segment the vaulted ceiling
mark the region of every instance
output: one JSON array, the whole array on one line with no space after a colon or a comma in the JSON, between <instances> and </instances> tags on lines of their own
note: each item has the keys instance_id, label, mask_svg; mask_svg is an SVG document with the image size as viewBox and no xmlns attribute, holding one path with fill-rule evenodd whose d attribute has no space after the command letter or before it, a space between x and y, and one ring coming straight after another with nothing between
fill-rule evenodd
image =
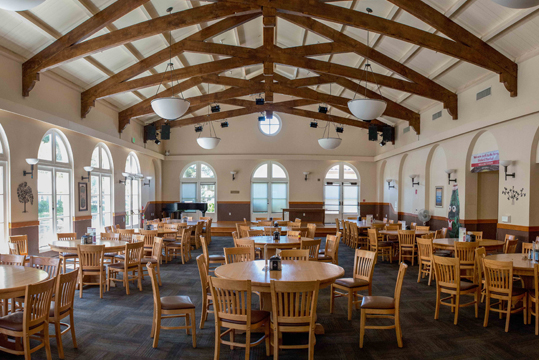
<instances>
[{"instance_id":1,"label":"vaulted ceiling","mask_svg":"<svg viewBox=\"0 0 539 360\"><path fill-rule=\"evenodd\" d=\"M347 103L357 91L360 96L379 98L377 83L388 106L384 116L373 122L379 125L407 122L420 132L419 112L441 103L454 120L458 119L458 92L484 78L497 75L508 91L506 96L517 96L518 60L534 54L539 46L537 8L522 10L504 8L488 0L360 0L335 2L319 0L233 0L205 2L178 0L49 0L31 11L16 13L0 10L0 45L27 58L23 65L23 96L32 96L31 89L39 84L39 73L53 71L82 86L81 116L85 117L99 98L112 103L120 109L119 132L135 117L147 123L159 121L149 105L153 98L171 95L170 80L179 81L173 90L191 100L190 110L182 119L172 122L172 126L185 126L254 113L275 111L363 128L369 126L349 113ZM377 79L365 86L363 67L368 57ZM171 52L176 70L166 77L166 88L159 87ZM221 103L221 113L207 114L208 104ZM331 108L330 114L317 113L317 105L326 102ZM266 99L265 105L255 105L254 98L261 93ZM165 13L169 6L175 7L172 16ZM373 8L373 16L366 13L366 7ZM367 30L370 31L370 46L367 46Z\"/></svg>"}]
</instances>

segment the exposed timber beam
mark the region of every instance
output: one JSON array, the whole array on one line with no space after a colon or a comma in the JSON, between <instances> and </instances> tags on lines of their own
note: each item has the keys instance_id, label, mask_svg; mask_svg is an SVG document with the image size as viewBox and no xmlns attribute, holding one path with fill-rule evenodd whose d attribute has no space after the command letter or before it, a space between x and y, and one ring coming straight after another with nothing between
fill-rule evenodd
<instances>
[{"instance_id":1,"label":"exposed timber beam","mask_svg":"<svg viewBox=\"0 0 539 360\"><path fill-rule=\"evenodd\" d=\"M274 64L270 56L275 44L276 26L276 10L272 7L263 7L263 41L267 59L263 64L263 73L265 77L264 84L265 82L265 102L269 103L273 103L274 99L274 95L271 89L271 85L273 84ZM270 118L273 117L273 109L266 109L266 116Z\"/></svg>"}]
</instances>

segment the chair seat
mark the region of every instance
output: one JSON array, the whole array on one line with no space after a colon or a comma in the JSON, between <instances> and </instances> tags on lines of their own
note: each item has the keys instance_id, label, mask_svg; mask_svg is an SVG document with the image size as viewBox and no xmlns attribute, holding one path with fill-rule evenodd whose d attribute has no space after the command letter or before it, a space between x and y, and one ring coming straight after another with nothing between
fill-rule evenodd
<instances>
[{"instance_id":1,"label":"chair seat","mask_svg":"<svg viewBox=\"0 0 539 360\"><path fill-rule=\"evenodd\" d=\"M21 332L23 331L23 323L24 315L23 311L18 311L5 316L0 318L0 328L12 331ZM34 329L42 324L37 324L37 325L30 327L30 329Z\"/></svg>"},{"instance_id":2,"label":"chair seat","mask_svg":"<svg viewBox=\"0 0 539 360\"><path fill-rule=\"evenodd\" d=\"M223 261L224 263L225 259L224 255L209 255L209 258L210 262L213 261Z\"/></svg>"},{"instance_id":3,"label":"chair seat","mask_svg":"<svg viewBox=\"0 0 539 360\"><path fill-rule=\"evenodd\" d=\"M319 252L319 254L325 254L325 249L320 249Z\"/></svg>"},{"instance_id":4,"label":"chair seat","mask_svg":"<svg viewBox=\"0 0 539 360\"><path fill-rule=\"evenodd\" d=\"M124 262L117 262L119 263L109 264L105 265L109 268L115 269L119 269L123 270L124 268ZM135 264L130 266L132 267L131 268L137 267L139 265Z\"/></svg>"},{"instance_id":5,"label":"chair seat","mask_svg":"<svg viewBox=\"0 0 539 360\"><path fill-rule=\"evenodd\" d=\"M361 279L355 278L340 278L335 281L335 284L349 288L360 287L369 285L369 281Z\"/></svg>"},{"instance_id":6,"label":"chair seat","mask_svg":"<svg viewBox=\"0 0 539 360\"><path fill-rule=\"evenodd\" d=\"M318 260L321 261L332 261L332 257L328 255L318 254Z\"/></svg>"},{"instance_id":7,"label":"chair seat","mask_svg":"<svg viewBox=\"0 0 539 360\"><path fill-rule=\"evenodd\" d=\"M53 302L51 302L49 317L53 318L55 314L54 312L55 310L55 303ZM62 315L70 311L67 309L62 312L61 311L59 315Z\"/></svg>"},{"instance_id":8,"label":"chair seat","mask_svg":"<svg viewBox=\"0 0 539 360\"><path fill-rule=\"evenodd\" d=\"M379 241L378 243L378 247L391 247L393 246L393 242L389 241Z\"/></svg>"},{"instance_id":9,"label":"chair seat","mask_svg":"<svg viewBox=\"0 0 539 360\"><path fill-rule=\"evenodd\" d=\"M251 310L251 324L259 323L260 322L270 317L270 312L259 310ZM237 324L244 324L247 322L231 320L226 319L222 319L222 322L225 322Z\"/></svg>"},{"instance_id":10,"label":"chair seat","mask_svg":"<svg viewBox=\"0 0 539 360\"><path fill-rule=\"evenodd\" d=\"M468 290L473 289L478 287L478 285L470 282L460 281L460 289L466 291L464 290ZM443 286L442 286L442 288L447 288Z\"/></svg>"},{"instance_id":11,"label":"chair seat","mask_svg":"<svg viewBox=\"0 0 539 360\"><path fill-rule=\"evenodd\" d=\"M107 257L115 257L119 254L115 253L105 253L104 256Z\"/></svg>"},{"instance_id":12,"label":"chair seat","mask_svg":"<svg viewBox=\"0 0 539 360\"><path fill-rule=\"evenodd\" d=\"M153 258L147 258L145 257L141 259L141 263L144 264L150 263L153 264L157 264L157 260Z\"/></svg>"},{"instance_id":13,"label":"chair seat","mask_svg":"<svg viewBox=\"0 0 539 360\"><path fill-rule=\"evenodd\" d=\"M361 309L395 309L395 303L394 298L390 297L382 296L364 296L362 300Z\"/></svg>"},{"instance_id":14,"label":"chair seat","mask_svg":"<svg viewBox=\"0 0 539 360\"><path fill-rule=\"evenodd\" d=\"M527 292L527 289L519 288L517 288L513 287L512 291L512 295L513 297L522 295ZM491 294L500 295L507 295L505 294L499 293L494 291L491 291Z\"/></svg>"},{"instance_id":15,"label":"chair seat","mask_svg":"<svg viewBox=\"0 0 539 360\"><path fill-rule=\"evenodd\" d=\"M195 307L191 300L189 296L166 296L161 298L161 308L164 310L173 310L190 309L194 309Z\"/></svg>"},{"instance_id":16,"label":"chair seat","mask_svg":"<svg viewBox=\"0 0 539 360\"><path fill-rule=\"evenodd\" d=\"M434 252L433 253L434 256L447 257L451 257L452 254L451 251L445 250L438 250Z\"/></svg>"},{"instance_id":17,"label":"chair seat","mask_svg":"<svg viewBox=\"0 0 539 360\"><path fill-rule=\"evenodd\" d=\"M61 255L59 256L66 257L74 257L74 258L78 257L78 254L76 253L70 253L64 252L59 254Z\"/></svg>"},{"instance_id":18,"label":"chair seat","mask_svg":"<svg viewBox=\"0 0 539 360\"><path fill-rule=\"evenodd\" d=\"M114 257L118 259L122 259L123 260L125 259L125 255L121 254L116 254Z\"/></svg>"}]
</instances>

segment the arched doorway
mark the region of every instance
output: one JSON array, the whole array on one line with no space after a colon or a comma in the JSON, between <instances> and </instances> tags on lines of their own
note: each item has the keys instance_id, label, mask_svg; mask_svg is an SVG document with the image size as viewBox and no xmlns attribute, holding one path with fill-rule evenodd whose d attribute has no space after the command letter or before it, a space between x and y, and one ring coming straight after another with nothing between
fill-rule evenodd
<instances>
[{"instance_id":1,"label":"arched doorway","mask_svg":"<svg viewBox=\"0 0 539 360\"><path fill-rule=\"evenodd\" d=\"M56 240L56 233L68 233L73 231L72 219L74 215L73 186L73 157L70 145L64 134L60 131L56 129L51 129L42 138L38 153L38 218L40 223L39 228L39 248L47 247L51 240Z\"/></svg>"},{"instance_id":2,"label":"arched doorway","mask_svg":"<svg viewBox=\"0 0 539 360\"><path fill-rule=\"evenodd\" d=\"M199 161L190 164L183 169L181 177L180 188L180 196L181 202L206 203L208 204L208 209L206 213L206 217L212 217L213 221L217 221L217 203L216 199L217 193L217 179L215 170L208 164L204 162Z\"/></svg>"},{"instance_id":3,"label":"arched doorway","mask_svg":"<svg viewBox=\"0 0 539 360\"><path fill-rule=\"evenodd\" d=\"M324 199L326 222L332 222L336 218L343 219L348 216L358 217L359 213L360 185L360 178L357 169L350 164L342 162L332 165L325 175L324 186Z\"/></svg>"},{"instance_id":4,"label":"arched doorway","mask_svg":"<svg viewBox=\"0 0 539 360\"><path fill-rule=\"evenodd\" d=\"M97 234L104 233L105 226L111 226L113 222L112 218L114 197L113 176L113 161L108 147L103 143L98 143L94 149L91 159L91 165L93 168L90 181L92 226L97 232Z\"/></svg>"},{"instance_id":5,"label":"arched doorway","mask_svg":"<svg viewBox=\"0 0 539 360\"><path fill-rule=\"evenodd\" d=\"M251 178L251 217L253 220L257 217L273 218L282 216L282 209L288 208L288 187L289 179L287 171L279 162L269 161L259 165L255 170Z\"/></svg>"}]
</instances>

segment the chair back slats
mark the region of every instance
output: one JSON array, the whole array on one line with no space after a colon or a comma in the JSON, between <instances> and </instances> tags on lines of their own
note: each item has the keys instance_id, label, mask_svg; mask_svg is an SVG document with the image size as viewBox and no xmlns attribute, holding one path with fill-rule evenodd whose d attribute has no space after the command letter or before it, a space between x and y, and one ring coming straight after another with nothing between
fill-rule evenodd
<instances>
[{"instance_id":1,"label":"chair back slats","mask_svg":"<svg viewBox=\"0 0 539 360\"><path fill-rule=\"evenodd\" d=\"M129 243L140 242L144 243L145 235L133 234L129 240L127 240Z\"/></svg>"},{"instance_id":2,"label":"chair back slats","mask_svg":"<svg viewBox=\"0 0 539 360\"><path fill-rule=\"evenodd\" d=\"M415 231L430 231L430 226L416 226L415 229Z\"/></svg>"},{"instance_id":3,"label":"chair back slats","mask_svg":"<svg viewBox=\"0 0 539 360\"><path fill-rule=\"evenodd\" d=\"M434 239L436 235L435 233L429 232L429 233L422 235L421 238L426 239Z\"/></svg>"},{"instance_id":4,"label":"chair back slats","mask_svg":"<svg viewBox=\"0 0 539 360\"><path fill-rule=\"evenodd\" d=\"M475 251L478 246L478 242L455 242L454 246L455 252L455 257L459 259L460 263L460 269L475 269Z\"/></svg>"},{"instance_id":5,"label":"chair back slats","mask_svg":"<svg viewBox=\"0 0 539 360\"><path fill-rule=\"evenodd\" d=\"M357 224L354 222L349 222L350 232L350 245L354 248L356 248L359 242L359 234Z\"/></svg>"},{"instance_id":6,"label":"chair back slats","mask_svg":"<svg viewBox=\"0 0 539 360\"><path fill-rule=\"evenodd\" d=\"M28 242L27 235L16 235L14 236L10 236L9 240L9 244L13 245L13 249L10 245L10 254L21 255L28 255Z\"/></svg>"},{"instance_id":7,"label":"chair back slats","mask_svg":"<svg viewBox=\"0 0 539 360\"><path fill-rule=\"evenodd\" d=\"M77 238L77 234L75 233L57 233L57 240L60 241L69 241L76 240Z\"/></svg>"},{"instance_id":8,"label":"chair back slats","mask_svg":"<svg viewBox=\"0 0 539 360\"><path fill-rule=\"evenodd\" d=\"M287 249L285 250L281 250L280 252L280 256L282 260L291 260L308 261L309 259L309 250Z\"/></svg>"},{"instance_id":9,"label":"chair back slats","mask_svg":"<svg viewBox=\"0 0 539 360\"><path fill-rule=\"evenodd\" d=\"M275 231L278 231L281 236L282 233L280 227L264 227L263 234L266 236L273 236ZM251 230L250 234L252 232ZM253 236L252 234L251 236Z\"/></svg>"},{"instance_id":10,"label":"chair back slats","mask_svg":"<svg viewBox=\"0 0 539 360\"><path fill-rule=\"evenodd\" d=\"M341 229L342 228L340 222L339 218L336 218L335 220L336 226L336 230L338 233Z\"/></svg>"},{"instance_id":11,"label":"chair back slats","mask_svg":"<svg viewBox=\"0 0 539 360\"><path fill-rule=\"evenodd\" d=\"M105 228L104 228L106 233L113 233L114 231L113 232L113 227L111 226L105 226Z\"/></svg>"},{"instance_id":12,"label":"chair back slats","mask_svg":"<svg viewBox=\"0 0 539 360\"><path fill-rule=\"evenodd\" d=\"M317 228L316 224L308 224L307 227L307 238L314 238L316 233L316 228Z\"/></svg>"},{"instance_id":13,"label":"chair back slats","mask_svg":"<svg viewBox=\"0 0 539 360\"><path fill-rule=\"evenodd\" d=\"M117 233L119 234L121 242L122 241L131 241L134 234L135 234L134 229L117 229L116 232Z\"/></svg>"},{"instance_id":14,"label":"chair back slats","mask_svg":"<svg viewBox=\"0 0 539 360\"><path fill-rule=\"evenodd\" d=\"M49 274L49 279L57 277L60 271L61 259L57 258L44 257L32 256L25 266L43 270Z\"/></svg>"},{"instance_id":15,"label":"chair back slats","mask_svg":"<svg viewBox=\"0 0 539 360\"><path fill-rule=\"evenodd\" d=\"M55 293L55 299L54 303L55 307L55 318L62 314L69 309L73 307L74 298L75 290L77 285L78 271L73 271L67 273L58 275Z\"/></svg>"},{"instance_id":16,"label":"chair back slats","mask_svg":"<svg viewBox=\"0 0 539 360\"><path fill-rule=\"evenodd\" d=\"M178 229L178 225L173 223L171 224L164 224L163 226L163 230L170 231L177 231Z\"/></svg>"},{"instance_id":17,"label":"chair back slats","mask_svg":"<svg viewBox=\"0 0 539 360\"><path fill-rule=\"evenodd\" d=\"M532 250L533 248L533 244L531 243L522 243L522 254L528 255Z\"/></svg>"},{"instance_id":18,"label":"chair back slats","mask_svg":"<svg viewBox=\"0 0 539 360\"><path fill-rule=\"evenodd\" d=\"M142 255L144 246L144 243L140 242L134 242L132 243L127 243L125 246L125 264L127 268L138 266L141 262ZM153 243L152 248L153 250Z\"/></svg>"},{"instance_id":19,"label":"chair back slats","mask_svg":"<svg viewBox=\"0 0 539 360\"><path fill-rule=\"evenodd\" d=\"M207 239L203 236L201 236L201 244L203 255L205 259L206 264L209 270L209 255L208 246L206 240Z\"/></svg>"},{"instance_id":20,"label":"chair back slats","mask_svg":"<svg viewBox=\"0 0 539 360\"><path fill-rule=\"evenodd\" d=\"M236 243L236 242L239 238L239 233L237 231L233 231L232 234L233 239L235 246L237 246Z\"/></svg>"},{"instance_id":21,"label":"chair back slats","mask_svg":"<svg viewBox=\"0 0 539 360\"><path fill-rule=\"evenodd\" d=\"M213 277L209 277L210 288L213 300L214 314L216 317L216 321L221 320L227 320L231 321L244 322L247 324L251 324L251 296L252 292L251 287L251 281L247 280L243 281L222 279Z\"/></svg>"},{"instance_id":22,"label":"chair back slats","mask_svg":"<svg viewBox=\"0 0 539 360\"><path fill-rule=\"evenodd\" d=\"M196 259L200 277L202 290L203 292L203 296L206 296L207 292L208 289L209 291L208 274L208 265L205 260L204 256L201 253Z\"/></svg>"},{"instance_id":23,"label":"chair back slats","mask_svg":"<svg viewBox=\"0 0 539 360\"><path fill-rule=\"evenodd\" d=\"M437 284L437 286L454 289L457 291L460 289L460 264L458 258L443 257L437 256L433 256L434 267Z\"/></svg>"},{"instance_id":24,"label":"chair back slats","mask_svg":"<svg viewBox=\"0 0 539 360\"><path fill-rule=\"evenodd\" d=\"M107 232L105 233L101 233L100 235L100 239L102 240L115 241L119 241L120 239L120 234L118 233Z\"/></svg>"},{"instance_id":25,"label":"chair back slats","mask_svg":"<svg viewBox=\"0 0 539 360\"><path fill-rule=\"evenodd\" d=\"M345 221L342 222L344 223L343 228L344 232L345 242L349 244L350 243L350 239L351 231L350 222L345 220Z\"/></svg>"},{"instance_id":26,"label":"chair back slats","mask_svg":"<svg viewBox=\"0 0 539 360\"><path fill-rule=\"evenodd\" d=\"M441 229L441 238L447 238L447 236L448 228L445 228L445 227Z\"/></svg>"},{"instance_id":27,"label":"chair back slats","mask_svg":"<svg viewBox=\"0 0 539 360\"><path fill-rule=\"evenodd\" d=\"M254 247L242 247L228 248L224 248L225 263L228 264L239 262L255 261L255 252Z\"/></svg>"},{"instance_id":28,"label":"chair back slats","mask_svg":"<svg viewBox=\"0 0 539 360\"><path fill-rule=\"evenodd\" d=\"M264 236L264 230L250 230L247 232L247 236L249 237L258 236Z\"/></svg>"},{"instance_id":29,"label":"chair back slats","mask_svg":"<svg viewBox=\"0 0 539 360\"><path fill-rule=\"evenodd\" d=\"M436 239L440 239L443 238L443 234L442 230L436 230L434 238Z\"/></svg>"},{"instance_id":30,"label":"chair back slats","mask_svg":"<svg viewBox=\"0 0 539 360\"><path fill-rule=\"evenodd\" d=\"M483 261L483 267L485 274L485 288L488 293L502 294L505 296L512 294L513 280L513 263L510 261L502 261L490 260L485 258Z\"/></svg>"},{"instance_id":31,"label":"chair back slats","mask_svg":"<svg viewBox=\"0 0 539 360\"><path fill-rule=\"evenodd\" d=\"M25 262L25 256L23 255L3 254L0 254L0 265L8 265L19 266L23 266Z\"/></svg>"},{"instance_id":32,"label":"chair back slats","mask_svg":"<svg viewBox=\"0 0 539 360\"><path fill-rule=\"evenodd\" d=\"M147 267L149 278L150 276L152 286L152 290L154 302L154 307L157 311L161 311L161 300L159 286L156 276L156 272L153 264L149 263L148 262L145 266Z\"/></svg>"},{"instance_id":33,"label":"chair back slats","mask_svg":"<svg viewBox=\"0 0 539 360\"><path fill-rule=\"evenodd\" d=\"M476 241L482 240L483 238L483 231L469 231L471 232L467 232L472 234L475 235L476 239Z\"/></svg>"},{"instance_id":34,"label":"chair back slats","mask_svg":"<svg viewBox=\"0 0 539 360\"><path fill-rule=\"evenodd\" d=\"M82 271L88 270L89 271L100 271L103 267L105 245L85 245L77 244L77 252L79 259L80 263L80 267Z\"/></svg>"},{"instance_id":35,"label":"chair back slats","mask_svg":"<svg viewBox=\"0 0 539 360\"><path fill-rule=\"evenodd\" d=\"M373 228L375 229L368 229L368 234L369 240L370 250L374 252L377 252L378 248L378 234L377 229Z\"/></svg>"},{"instance_id":36,"label":"chair back slats","mask_svg":"<svg viewBox=\"0 0 539 360\"><path fill-rule=\"evenodd\" d=\"M403 261L400 265L396 284L395 289L394 296L395 306L396 312L398 312L400 308L400 301L404 277L408 266Z\"/></svg>"},{"instance_id":37,"label":"chair back slats","mask_svg":"<svg viewBox=\"0 0 539 360\"><path fill-rule=\"evenodd\" d=\"M374 251L370 251L358 249L356 249L355 252L353 274L353 278L358 279L369 281L369 283L372 283L372 279L376 254Z\"/></svg>"},{"instance_id":38,"label":"chair back slats","mask_svg":"<svg viewBox=\"0 0 539 360\"><path fill-rule=\"evenodd\" d=\"M246 225L239 225L239 232L240 238L248 237L249 236L250 226Z\"/></svg>"},{"instance_id":39,"label":"chair back slats","mask_svg":"<svg viewBox=\"0 0 539 360\"><path fill-rule=\"evenodd\" d=\"M415 231L413 230L398 230L398 235L399 245L407 247L414 246L416 240Z\"/></svg>"},{"instance_id":40,"label":"chair back slats","mask_svg":"<svg viewBox=\"0 0 539 360\"><path fill-rule=\"evenodd\" d=\"M159 263L161 259L162 255L163 245L163 238L159 237L156 237L154 240L154 244L152 250L151 258L155 260Z\"/></svg>"},{"instance_id":41,"label":"chair back slats","mask_svg":"<svg viewBox=\"0 0 539 360\"><path fill-rule=\"evenodd\" d=\"M417 238L416 240L418 249L418 254L420 261L425 261L429 262L432 260L433 250L433 243L432 239Z\"/></svg>"},{"instance_id":42,"label":"chair back slats","mask_svg":"<svg viewBox=\"0 0 539 360\"><path fill-rule=\"evenodd\" d=\"M25 302L23 320L23 328L28 329L38 326L47 321L49 317L52 294L54 290L54 286L56 279L50 279L36 284L28 285L25 292Z\"/></svg>"},{"instance_id":43,"label":"chair back slats","mask_svg":"<svg viewBox=\"0 0 539 360\"><path fill-rule=\"evenodd\" d=\"M335 261L338 251L338 250L340 239L340 234L342 233L338 232L336 236L334 235L327 235L326 239L326 243L324 251L324 255L332 257Z\"/></svg>"},{"instance_id":44,"label":"chair back slats","mask_svg":"<svg viewBox=\"0 0 539 360\"><path fill-rule=\"evenodd\" d=\"M153 246L154 240L157 235L158 237L158 231L156 230L140 230L140 234L143 235L144 235L144 247L148 248L152 248Z\"/></svg>"},{"instance_id":45,"label":"chair back slats","mask_svg":"<svg viewBox=\"0 0 539 360\"><path fill-rule=\"evenodd\" d=\"M272 280L270 285L271 289L272 303L274 321L278 323L295 324L309 324L309 328L315 327L316 311L320 281L297 282L291 281L278 281Z\"/></svg>"},{"instance_id":46,"label":"chair back slats","mask_svg":"<svg viewBox=\"0 0 539 360\"><path fill-rule=\"evenodd\" d=\"M252 248L254 252L255 246L255 241L250 239L237 239L235 242L235 247L239 248L241 247Z\"/></svg>"},{"instance_id":47,"label":"chair back slats","mask_svg":"<svg viewBox=\"0 0 539 360\"><path fill-rule=\"evenodd\" d=\"M475 257L476 261L476 268L477 284L481 285L483 278L484 271L483 270L483 259L484 259L486 255L486 251L484 247L477 247L475 251L476 253Z\"/></svg>"},{"instance_id":48,"label":"chair back slats","mask_svg":"<svg viewBox=\"0 0 539 360\"><path fill-rule=\"evenodd\" d=\"M309 251L309 260L312 260L317 261L318 259L319 247L320 249L321 239L305 240L301 239L300 249L308 249Z\"/></svg>"},{"instance_id":49,"label":"chair back slats","mask_svg":"<svg viewBox=\"0 0 539 360\"><path fill-rule=\"evenodd\" d=\"M512 253L516 253L516 251L518 244L518 240L516 239L512 240L507 240L505 243L504 253L508 254Z\"/></svg>"}]
</instances>

